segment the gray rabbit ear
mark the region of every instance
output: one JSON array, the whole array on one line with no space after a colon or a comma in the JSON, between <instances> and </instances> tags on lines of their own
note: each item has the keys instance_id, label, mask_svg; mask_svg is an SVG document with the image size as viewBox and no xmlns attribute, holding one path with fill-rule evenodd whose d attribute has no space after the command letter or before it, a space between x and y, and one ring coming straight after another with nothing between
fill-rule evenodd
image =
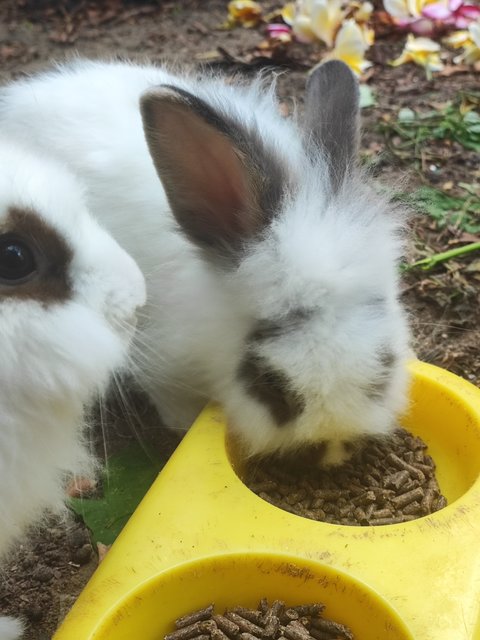
<instances>
[{"instance_id":1,"label":"gray rabbit ear","mask_svg":"<svg viewBox=\"0 0 480 640\"><path fill-rule=\"evenodd\" d=\"M197 245L223 258L238 254L246 241L259 234L270 222L279 204L284 186L283 170L270 155L256 133L244 130L242 126L220 114L198 97L176 87L162 86L142 97L141 108L146 138L155 167L164 187L175 217L185 234Z\"/></svg>"},{"instance_id":2,"label":"gray rabbit ear","mask_svg":"<svg viewBox=\"0 0 480 640\"><path fill-rule=\"evenodd\" d=\"M331 60L319 65L310 76L307 83L305 103L305 131L307 143L311 141L326 154L333 192L338 191L356 160L359 140L359 92L357 80L347 65L339 60Z\"/></svg>"}]
</instances>

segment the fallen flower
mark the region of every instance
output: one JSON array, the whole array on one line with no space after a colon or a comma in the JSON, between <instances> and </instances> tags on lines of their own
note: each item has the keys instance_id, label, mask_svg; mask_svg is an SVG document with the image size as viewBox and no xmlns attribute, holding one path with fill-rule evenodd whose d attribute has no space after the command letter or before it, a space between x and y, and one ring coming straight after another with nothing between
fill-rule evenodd
<instances>
[{"instance_id":1,"label":"fallen flower","mask_svg":"<svg viewBox=\"0 0 480 640\"><path fill-rule=\"evenodd\" d=\"M459 29L466 29L472 21L480 17L480 6L468 4L462 0L442 0L425 6L422 11L422 16L434 20L442 22L444 25L453 26Z\"/></svg>"},{"instance_id":2,"label":"fallen flower","mask_svg":"<svg viewBox=\"0 0 480 640\"><path fill-rule=\"evenodd\" d=\"M271 23L266 26L266 31L269 38L275 40L279 41L286 44L290 43L292 40L292 29L288 25L279 23Z\"/></svg>"},{"instance_id":3,"label":"fallen flower","mask_svg":"<svg viewBox=\"0 0 480 640\"><path fill-rule=\"evenodd\" d=\"M366 23L370 19L374 9L373 3L367 1L359 3L355 2L350 2L350 7L354 10L353 17L357 23Z\"/></svg>"},{"instance_id":4,"label":"fallen flower","mask_svg":"<svg viewBox=\"0 0 480 640\"><path fill-rule=\"evenodd\" d=\"M262 9L260 5L252 0L232 0L228 5L228 19L227 26L234 26L237 24L241 24L247 28L255 27L261 19L262 13Z\"/></svg>"},{"instance_id":5,"label":"fallen flower","mask_svg":"<svg viewBox=\"0 0 480 640\"><path fill-rule=\"evenodd\" d=\"M392 17L399 28L407 29L417 35L430 36L447 28L455 27L460 29L467 28L469 23L480 15L480 6L468 3L463 0L384 0L384 8Z\"/></svg>"},{"instance_id":6,"label":"fallen flower","mask_svg":"<svg viewBox=\"0 0 480 640\"><path fill-rule=\"evenodd\" d=\"M444 40L445 44L455 49L464 48L464 52L454 58L454 62L458 64L459 63L474 64L480 60L480 19L469 25L468 30L459 31L454 33Z\"/></svg>"},{"instance_id":7,"label":"fallen flower","mask_svg":"<svg viewBox=\"0 0 480 640\"><path fill-rule=\"evenodd\" d=\"M372 30L364 28L356 23L354 19L349 19L344 21L337 35L335 42L335 46L329 57L341 60L349 66L355 74L360 75L368 68L373 64L364 58L366 52L373 42L374 35Z\"/></svg>"},{"instance_id":8,"label":"fallen flower","mask_svg":"<svg viewBox=\"0 0 480 640\"><path fill-rule=\"evenodd\" d=\"M389 62L390 65L395 67L410 62L412 62L420 66L424 67L428 78L431 78L432 72L443 70L443 64L440 59L440 45L428 38L424 37L415 38L412 34L409 34L402 54L396 60Z\"/></svg>"},{"instance_id":9,"label":"fallen flower","mask_svg":"<svg viewBox=\"0 0 480 640\"><path fill-rule=\"evenodd\" d=\"M423 16L422 13L428 2L433 2L436 0L384 0L384 7L393 19L398 28L408 30L419 36L429 36L435 34L436 26L434 21Z\"/></svg>"},{"instance_id":10,"label":"fallen flower","mask_svg":"<svg viewBox=\"0 0 480 640\"><path fill-rule=\"evenodd\" d=\"M280 14L285 23L291 27L295 16L295 3L290 2L281 9Z\"/></svg>"},{"instance_id":11,"label":"fallen flower","mask_svg":"<svg viewBox=\"0 0 480 640\"><path fill-rule=\"evenodd\" d=\"M342 0L299 0L296 6L292 21L292 29L297 39L302 42L311 42L317 39L325 43L328 47L332 47L335 39L336 34L345 17L345 12L342 8Z\"/></svg>"},{"instance_id":12,"label":"fallen flower","mask_svg":"<svg viewBox=\"0 0 480 640\"><path fill-rule=\"evenodd\" d=\"M428 4L435 2L435 0L384 0L384 8L390 15L400 21L408 21L414 18L420 18L423 10Z\"/></svg>"}]
</instances>

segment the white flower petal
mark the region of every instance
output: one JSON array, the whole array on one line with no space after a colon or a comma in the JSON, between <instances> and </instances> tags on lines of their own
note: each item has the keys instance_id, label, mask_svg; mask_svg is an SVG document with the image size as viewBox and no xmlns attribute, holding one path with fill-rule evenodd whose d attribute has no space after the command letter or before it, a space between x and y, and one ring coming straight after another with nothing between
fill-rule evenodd
<instances>
[{"instance_id":1,"label":"white flower petal","mask_svg":"<svg viewBox=\"0 0 480 640\"><path fill-rule=\"evenodd\" d=\"M332 57L342 60L358 75L372 64L364 59L364 55L368 47L365 37L361 28L352 18L344 21L337 35L335 43L335 47L332 53Z\"/></svg>"},{"instance_id":2,"label":"white flower petal","mask_svg":"<svg viewBox=\"0 0 480 640\"><path fill-rule=\"evenodd\" d=\"M311 28L317 37L330 47L333 45L335 35L344 17L344 13L341 9L341 0L318 0L313 4L311 19Z\"/></svg>"},{"instance_id":3,"label":"white flower petal","mask_svg":"<svg viewBox=\"0 0 480 640\"><path fill-rule=\"evenodd\" d=\"M312 30L311 25L311 21L309 17L305 15L299 15L294 18L292 25L291 24L293 32L299 41L304 42L313 42L315 39L315 35Z\"/></svg>"},{"instance_id":4,"label":"white flower petal","mask_svg":"<svg viewBox=\"0 0 480 640\"><path fill-rule=\"evenodd\" d=\"M434 53L440 51L440 45L432 40L428 38L424 37L409 37L407 41L406 47L405 47L407 51L416 52L421 52L425 51Z\"/></svg>"},{"instance_id":5,"label":"white flower petal","mask_svg":"<svg viewBox=\"0 0 480 640\"><path fill-rule=\"evenodd\" d=\"M480 49L480 20L476 20L478 21L473 22L469 25L469 29L468 29L471 35L472 39L476 46Z\"/></svg>"},{"instance_id":6,"label":"white flower petal","mask_svg":"<svg viewBox=\"0 0 480 640\"><path fill-rule=\"evenodd\" d=\"M400 19L406 19L411 17L405 0L384 0L383 4L385 9L389 14L395 18Z\"/></svg>"}]
</instances>

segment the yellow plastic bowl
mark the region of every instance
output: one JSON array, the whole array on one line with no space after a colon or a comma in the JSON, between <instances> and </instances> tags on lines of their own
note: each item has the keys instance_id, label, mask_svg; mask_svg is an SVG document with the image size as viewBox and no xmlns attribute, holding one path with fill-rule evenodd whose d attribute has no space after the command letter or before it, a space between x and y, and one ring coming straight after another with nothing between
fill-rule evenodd
<instances>
[{"instance_id":1,"label":"yellow plastic bowl","mask_svg":"<svg viewBox=\"0 0 480 640\"><path fill-rule=\"evenodd\" d=\"M366 602L377 602L380 624L397 619L371 596L371 588L394 608L417 640L480 640L480 390L457 376L431 365L416 361L408 365L412 375L410 410L402 420L403 426L424 438L437 465L439 483L450 504L441 511L406 523L385 526L357 527L317 522L293 515L264 501L247 488L234 468L236 459L227 454L225 418L219 407L209 406L200 415L135 512L55 636L55 640L120 640L131 636L119 634L130 607L150 607L147 617L152 624L155 611L163 621L161 599L166 597L163 584L184 584L186 601L171 610L171 618L219 596L222 605L232 593L234 600L255 587L254 599L273 593L257 568L259 554L287 554L295 557L295 563L314 561L321 564L311 571L327 577L329 584L338 584L338 599L359 583ZM248 552L258 555L241 573L248 589L245 593L237 576L222 559L190 565L198 569L198 586L191 589L185 563L223 554ZM345 623L365 634L358 608L351 617L345 600ZM280 561L271 556L273 583L284 579L272 566ZM333 607L332 618L337 612L328 590L320 598ZM163 595L153 604L152 595L158 587ZM218 576L219 591L212 591L213 575ZM394 628L410 636L396 621ZM185 579L175 583L177 573ZM338 583L331 579L339 573Z\"/></svg>"},{"instance_id":2,"label":"yellow plastic bowl","mask_svg":"<svg viewBox=\"0 0 480 640\"><path fill-rule=\"evenodd\" d=\"M215 612L222 613L227 607L240 606L256 608L261 598L267 597L270 602L278 598L291 605L321 602L326 605L325 616L350 627L357 640L414 640L412 636L395 611L376 593L347 575L319 563L285 555L249 553L218 555L180 565L146 582L132 592L113 609L92 636L96 640L131 640L136 637L145 640L159 640L174 629L173 621L177 618L215 602Z\"/></svg>"}]
</instances>

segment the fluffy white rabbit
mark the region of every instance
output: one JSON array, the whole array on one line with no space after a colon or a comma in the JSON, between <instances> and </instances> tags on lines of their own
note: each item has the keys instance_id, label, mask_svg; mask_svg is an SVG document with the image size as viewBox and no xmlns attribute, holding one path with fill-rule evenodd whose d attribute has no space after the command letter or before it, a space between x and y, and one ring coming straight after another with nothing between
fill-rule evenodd
<instances>
[{"instance_id":1,"label":"fluffy white rabbit","mask_svg":"<svg viewBox=\"0 0 480 640\"><path fill-rule=\"evenodd\" d=\"M281 117L273 86L259 79L247 84L215 77L197 77L150 66L77 60L47 73L14 83L0 91L0 123L16 137L49 153L70 167L85 185L89 207L124 248L137 260L147 280L149 305L137 349L143 353L138 375L168 426L188 427L208 397L223 403L231 430L242 440L247 454L293 449L311 442L328 441L327 463L340 463L346 456L343 444L365 434L387 434L406 399L407 376L404 364L409 338L405 314L400 303L397 270L402 244L403 213L384 196L380 196L356 165L359 127L358 86L345 64L333 60L318 67L308 81L303 122Z\"/></svg>"},{"instance_id":2,"label":"fluffy white rabbit","mask_svg":"<svg viewBox=\"0 0 480 640\"><path fill-rule=\"evenodd\" d=\"M145 300L145 283L141 272L135 262L88 213L81 188L70 173L52 160L37 157L6 138L0 138L0 515L0 556L4 555L15 538L46 509L61 510L65 472L81 472L90 467L89 455L82 442L84 405L106 386L111 372L124 366L135 325L134 312ZM21 633L21 622L0 616L0 640L11 640Z\"/></svg>"}]
</instances>

